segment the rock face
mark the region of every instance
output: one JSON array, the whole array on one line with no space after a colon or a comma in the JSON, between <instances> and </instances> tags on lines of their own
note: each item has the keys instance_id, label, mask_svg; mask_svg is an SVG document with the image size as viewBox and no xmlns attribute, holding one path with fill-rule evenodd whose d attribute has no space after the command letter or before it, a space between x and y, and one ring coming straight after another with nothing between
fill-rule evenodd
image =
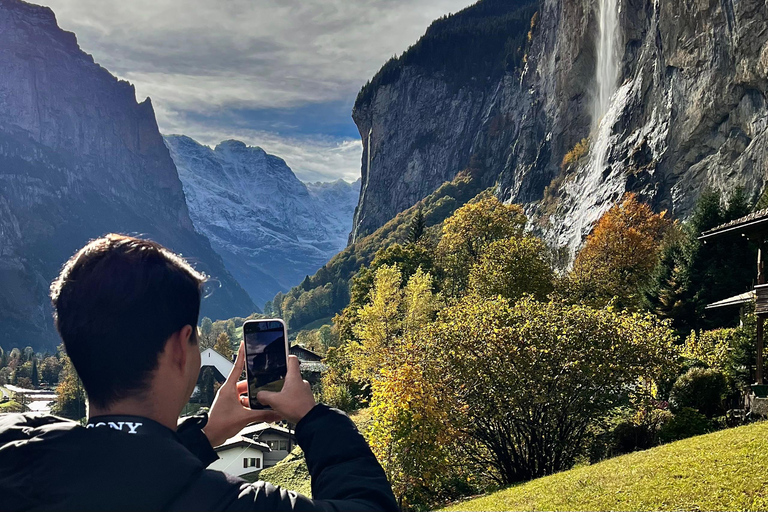
<instances>
[{"instance_id":1,"label":"rock face","mask_svg":"<svg viewBox=\"0 0 768 512\"><path fill-rule=\"evenodd\" d=\"M371 231L466 167L477 167L486 181L496 184L500 199L524 204L534 226L553 244L576 250L595 221L627 191L634 191L659 210L666 209L679 218L686 218L703 189L710 187L728 194L740 186L754 199L763 189L768 168L768 111L765 104L768 85L768 6L763 0L618 0L619 68L616 91L602 120L593 120L598 22L595 0L539 0L522 64L495 80L454 82L416 65L403 65L398 78L360 96L353 114L364 142L362 190L351 239ZM589 140L590 152L563 167L563 157L582 139ZM484 0L467 10L477 9L493 0Z\"/></svg>"},{"instance_id":2,"label":"rock face","mask_svg":"<svg viewBox=\"0 0 768 512\"><path fill-rule=\"evenodd\" d=\"M345 246L359 192L359 181L352 184L344 182L303 184L281 158L268 154L258 147L248 147L242 142L231 140L223 142L214 149L204 146L185 136L171 135L164 138L177 166L195 227L209 238L214 248L222 257L228 269L244 287L257 304L262 305L280 291L286 291L316 271Z\"/></svg>"},{"instance_id":3,"label":"rock face","mask_svg":"<svg viewBox=\"0 0 768 512\"><path fill-rule=\"evenodd\" d=\"M52 10L16 0L0 0L0 115L0 345L6 348L29 345L39 349L55 347L58 341L53 325L47 291L63 262L90 239L111 232L145 235L184 255L219 284L203 302L203 313L216 319L253 313L255 304L225 269L222 260L212 249L208 240L193 229L176 169L160 135L149 99L137 104L133 86L114 77L78 48L75 36L58 28Z\"/></svg>"}]
</instances>

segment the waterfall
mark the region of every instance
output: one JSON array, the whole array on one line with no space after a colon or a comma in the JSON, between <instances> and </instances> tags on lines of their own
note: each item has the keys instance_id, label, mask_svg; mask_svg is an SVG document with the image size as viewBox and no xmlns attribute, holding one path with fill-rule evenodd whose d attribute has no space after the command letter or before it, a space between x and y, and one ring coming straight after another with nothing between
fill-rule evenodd
<instances>
[{"instance_id":1,"label":"waterfall","mask_svg":"<svg viewBox=\"0 0 768 512\"><path fill-rule=\"evenodd\" d=\"M592 167L597 171L602 172L609 149L609 141L614 120L609 120L606 115L611 107L611 101L616 92L619 72L619 56L618 51L621 46L618 19L619 0L598 0L598 19L596 81L597 89L593 103L593 134L591 156Z\"/></svg>"},{"instance_id":2,"label":"waterfall","mask_svg":"<svg viewBox=\"0 0 768 512\"><path fill-rule=\"evenodd\" d=\"M598 0L598 14L597 55L596 78L597 89L594 101L593 120L593 128L597 130L603 117L608 110L611 99L616 90L619 71L619 62L620 34L618 24L618 18L619 0Z\"/></svg>"}]
</instances>

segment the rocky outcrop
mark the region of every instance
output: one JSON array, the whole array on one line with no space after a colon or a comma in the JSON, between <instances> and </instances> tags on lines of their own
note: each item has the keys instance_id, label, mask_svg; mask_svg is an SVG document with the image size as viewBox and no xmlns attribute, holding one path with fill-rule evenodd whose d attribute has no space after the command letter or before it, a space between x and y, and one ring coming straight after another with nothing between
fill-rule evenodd
<instances>
[{"instance_id":1,"label":"rocky outcrop","mask_svg":"<svg viewBox=\"0 0 768 512\"><path fill-rule=\"evenodd\" d=\"M224 141L213 149L202 145L187 136L171 135L164 138L178 169L195 228L209 238L213 247L222 257L228 269L243 286L257 304L262 305L280 291L284 292L301 282L306 275L312 275L333 256L345 247L359 190L359 182L352 184L344 182L305 184L301 182L283 160L267 153L259 147L249 147L239 141Z\"/></svg>"},{"instance_id":2,"label":"rocky outcrop","mask_svg":"<svg viewBox=\"0 0 768 512\"><path fill-rule=\"evenodd\" d=\"M176 170L160 135L150 100L137 104L133 86L114 77L78 48L75 36L58 28L52 10L17 0L0 0L0 123L0 306L0 347L27 346L51 349L57 345L47 293L49 284L67 258L91 238L110 232L137 234L154 239L189 258L200 269L216 279L203 303L203 314L216 318L251 314L256 306L227 271L205 237L195 232Z\"/></svg>"},{"instance_id":3,"label":"rocky outcrop","mask_svg":"<svg viewBox=\"0 0 768 512\"><path fill-rule=\"evenodd\" d=\"M766 90L768 74L768 7L762 0L619 0L620 63L617 90L601 123L592 119L596 58L596 2L588 0L539 0L522 64L495 80L449 83L440 73L426 72L418 65L403 65L398 78L368 92L353 112L366 149L363 159L363 186L351 239L368 233L466 167L476 165L488 182L495 182L500 199L524 204L534 226L554 245L569 247L573 253L599 217L627 191L635 191L658 210L667 209L678 218L686 218L702 190L709 187L728 193L740 186L753 198L764 188L768 161ZM590 152L563 167L563 157L582 139L588 139Z\"/></svg>"}]
</instances>

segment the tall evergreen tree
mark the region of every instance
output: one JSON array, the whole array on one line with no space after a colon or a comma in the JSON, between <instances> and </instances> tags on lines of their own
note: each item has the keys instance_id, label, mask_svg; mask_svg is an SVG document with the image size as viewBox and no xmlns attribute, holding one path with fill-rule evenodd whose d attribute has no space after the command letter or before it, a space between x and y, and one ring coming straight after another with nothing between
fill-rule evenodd
<instances>
[{"instance_id":1,"label":"tall evergreen tree","mask_svg":"<svg viewBox=\"0 0 768 512\"><path fill-rule=\"evenodd\" d=\"M37 362L37 358L32 358L31 374L30 378L33 386L36 390L39 386L39 374Z\"/></svg>"},{"instance_id":2,"label":"tall evergreen tree","mask_svg":"<svg viewBox=\"0 0 768 512\"><path fill-rule=\"evenodd\" d=\"M646 293L646 305L661 317L672 319L673 325L680 336L684 336L693 330L697 331L734 324L738 319L737 312L727 308L716 310L705 310L708 304L748 291L754 283L755 273L756 248L743 237L735 236L723 236L704 243L698 239L701 234L722 224L739 218L749 213L750 206L743 190L736 190L724 208L719 192L709 190L702 194L688 223L683 226L681 235L666 245L662 252L661 260L654 273L653 283Z\"/></svg>"},{"instance_id":3,"label":"tall evergreen tree","mask_svg":"<svg viewBox=\"0 0 768 512\"><path fill-rule=\"evenodd\" d=\"M425 227L425 222L422 207L419 207L411 223L409 230L409 239L408 239L410 243L417 243L424 234Z\"/></svg>"}]
</instances>

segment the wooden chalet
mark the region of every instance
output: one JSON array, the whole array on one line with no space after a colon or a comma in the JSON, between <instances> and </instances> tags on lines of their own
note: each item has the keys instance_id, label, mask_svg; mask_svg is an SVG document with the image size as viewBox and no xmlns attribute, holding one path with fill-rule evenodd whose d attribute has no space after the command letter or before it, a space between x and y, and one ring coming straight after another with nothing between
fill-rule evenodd
<instances>
[{"instance_id":1,"label":"wooden chalet","mask_svg":"<svg viewBox=\"0 0 768 512\"><path fill-rule=\"evenodd\" d=\"M705 243L728 236L739 236L744 237L756 244L758 248L757 259L757 277L754 291L722 300L708 306L710 308L746 303L754 299L757 319L757 346L756 377L757 385L764 385L763 368L764 336L764 325L765 319L768 315L768 284L766 284L765 265L765 244L768 239L768 209L765 209L716 227L702 233L699 239Z\"/></svg>"}]
</instances>

